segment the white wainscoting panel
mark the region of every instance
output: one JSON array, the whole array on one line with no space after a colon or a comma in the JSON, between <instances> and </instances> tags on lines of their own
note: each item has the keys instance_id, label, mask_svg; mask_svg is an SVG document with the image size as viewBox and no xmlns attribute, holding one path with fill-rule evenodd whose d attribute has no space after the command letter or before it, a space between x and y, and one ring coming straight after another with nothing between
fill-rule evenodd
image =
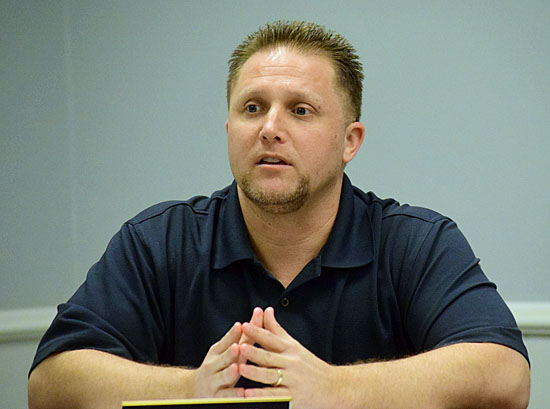
<instances>
[{"instance_id":1,"label":"white wainscoting panel","mask_svg":"<svg viewBox=\"0 0 550 409\"><path fill-rule=\"evenodd\" d=\"M55 316L56 312L56 307L49 306L47 307L34 308L11 310L6 310L0 311L0 343L11 342L19 342L37 340L41 338Z\"/></svg>"}]
</instances>

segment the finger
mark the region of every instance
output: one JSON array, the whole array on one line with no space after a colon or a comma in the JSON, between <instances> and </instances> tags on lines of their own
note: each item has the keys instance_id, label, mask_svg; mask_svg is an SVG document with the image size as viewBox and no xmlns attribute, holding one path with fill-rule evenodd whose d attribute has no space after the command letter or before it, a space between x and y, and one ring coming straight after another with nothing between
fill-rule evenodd
<instances>
[{"instance_id":1,"label":"finger","mask_svg":"<svg viewBox=\"0 0 550 409\"><path fill-rule=\"evenodd\" d=\"M273 307L269 307L264 311L263 322L263 327L269 331L279 336L285 336L289 334L286 331L278 322L275 317L275 315Z\"/></svg>"},{"instance_id":2,"label":"finger","mask_svg":"<svg viewBox=\"0 0 550 409\"><path fill-rule=\"evenodd\" d=\"M246 344L240 345L240 354L247 360L259 366L267 368L277 368L286 367L286 361L283 355L269 351L265 349L259 348L252 345Z\"/></svg>"},{"instance_id":3,"label":"finger","mask_svg":"<svg viewBox=\"0 0 550 409\"><path fill-rule=\"evenodd\" d=\"M252 318L251 316L250 324L261 328L263 327L263 311L260 307L256 307L253 311ZM247 343L251 343L253 344L255 342L251 342L249 338L243 333L240 339L239 344ZM238 363L246 363L246 359L244 357L240 356L238 359Z\"/></svg>"},{"instance_id":4,"label":"finger","mask_svg":"<svg viewBox=\"0 0 550 409\"><path fill-rule=\"evenodd\" d=\"M241 376L253 381L259 382L268 385L274 385L279 379L279 375L277 369L273 368L267 368L255 366L256 365L241 364L239 367L239 372ZM280 383L279 385L284 385L284 383Z\"/></svg>"},{"instance_id":5,"label":"finger","mask_svg":"<svg viewBox=\"0 0 550 409\"><path fill-rule=\"evenodd\" d=\"M289 389L285 387L279 387L275 388L265 387L267 388L247 389L245 391L245 397L249 397L253 398L260 397L285 396L291 396L291 393Z\"/></svg>"},{"instance_id":6,"label":"finger","mask_svg":"<svg viewBox=\"0 0 550 409\"><path fill-rule=\"evenodd\" d=\"M240 353L240 349L237 343L231 345L228 349L221 354L218 359L213 359L214 364L210 367L215 372L220 371L228 367L233 363L237 363Z\"/></svg>"},{"instance_id":7,"label":"finger","mask_svg":"<svg viewBox=\"0 0 550 409\"><path fill-rule=\"evenodd\" d=\"M240 377L238 365L237 363L233 363L219 370L215 370L215 365L219 365L221 357L215 355L212 359L206 360L197 371L196 386L198 392L194 393L199 397L210 397L216 394L219 390L226 389L233 389ZM234 343L234 348L238 350L238 345Z\"/></svg>"},{"instance_id":8,"label":"finger","mask_svg":"<svg viewBox=\"0 0 550 409\"><path fill-rule=\"evenodd\" d=\"M277 352L281 352L285 349L285 345L282 339L278 336L268 330L263 328L259 328L248 323L242 325L243 334L245 334L248 340L247 343L252 345L256 343L260 345L264 348L268 350ZM265 317L264 319L264 325L265 323Z\"/></svg>"},{"instance_id":9,"label":"finger","mask_svg":"<svg viewBox=\"0 0 550 409\"><path fill-rule=\"evenodd\" d=\"M234 363L229 366L221 371L217 372L212 378L211 382L216 390L220 389L224 389L230 387L232 388L237 382L241 375L240 374L238 364Z\"/></svg>"},{"instance_id":10,"label":"finger","mask_svg":"<svg viewBox=\"0 0 550 409\"><path fill-rule=\"evenodd\" d=\"M253 311L252 318L251 316L250 324L261 328L263 327L263 311L260 307L256 307ZM243 343L248 342L248 337L243 333L240 339L239 344Z\"/></svg>"},{"instance_id":11,"label":"finger","mask_svg":"<svg viewBox=\"0 0 550 409\"><path fill-rule=\"evenodd\" d=\"M254 325L260 328L263 328L263 318L264 312L260 307L257 307L253 310L253 314L250 321L250 324Z\"/></svg>"},{"instance_id":12,"label":"finger","mask_svg":"<svg viewBox=\"0 0 550 409\"><path fill-rule=\"evenodd\" d=\"M241 337L242 333L242 324L236 322L231 328L219 341L212 345L210 349L211 353L220 354L227 350L231 345L238 342Z\"/></svg>"},{"instance_id":13,"label":"finger","mask_svg":"<svg viewBox=\"0 0 550 409\"><path fill-rule=\"evenodd\" d=\"M221 389L217 391L214 395L214 397L220 398L229 397L243 397L245 396L245 392L244 388L228 388L226 389Z\"/></svg>"}]
</instances>

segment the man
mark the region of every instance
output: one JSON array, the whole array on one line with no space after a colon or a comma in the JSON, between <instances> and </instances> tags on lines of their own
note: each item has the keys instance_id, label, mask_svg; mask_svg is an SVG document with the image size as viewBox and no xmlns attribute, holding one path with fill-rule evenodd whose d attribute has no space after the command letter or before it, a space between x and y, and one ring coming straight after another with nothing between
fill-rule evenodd
<instances>
[{"instance_id":1,"label":"man","mask_svg":"<svg viewBox=\"0 0 550 409\"><path fill-rule=\"evenodd\" d=\"M291 395L294 408L518 408L526 408L529 395L529 368L521 334L493 284L487 281L466 241L451 220L429 210L405 206L367 194L352 186L343 170L360 148L365 130L359 121L362 73L355 51L343 38L314 24L277 22L261 28L238 47L231 57L227 90L229 109L226 125L230 165L236 182L211 196L156 205L124 224L76 294L60 310L38 349L29 381L30 408L117 408L126 399Z\"/></svg>"}]
</instances>

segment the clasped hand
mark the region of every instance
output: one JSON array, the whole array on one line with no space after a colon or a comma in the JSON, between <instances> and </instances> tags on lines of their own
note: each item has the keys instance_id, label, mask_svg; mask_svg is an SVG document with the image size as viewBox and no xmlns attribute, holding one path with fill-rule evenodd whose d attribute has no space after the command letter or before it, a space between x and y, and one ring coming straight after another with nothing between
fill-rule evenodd
<instances>
[{"instance_id":1,"label":"clasped hand","mask_svg":"<svg viewBox=\"0 0 550 409\"><path fill-rule=\"evenodd\" d=\"M318 408L327 405L326 397L330 388L334 386L333 367L317 357L288 334L280 324L276 321L273 308L269 307L264 311L256 307L249 323L235 323L229 331L216 343L211 346L202 364L195 372L195 396L200 397L243 397L288 396L293 397L293 407L300 408L313 407ZM271 386L251 389L238 388L234 387L241 376ZM256 365L251 365L248 361Z\"/></svg>"}]
</instances>

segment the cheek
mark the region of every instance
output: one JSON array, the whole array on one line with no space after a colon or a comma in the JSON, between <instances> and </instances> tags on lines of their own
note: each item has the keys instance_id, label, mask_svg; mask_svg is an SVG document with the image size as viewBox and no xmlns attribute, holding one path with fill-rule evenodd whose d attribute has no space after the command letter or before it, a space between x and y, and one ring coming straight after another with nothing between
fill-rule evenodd
<instances>
[{"instance_id":1,"label":"cheek","mask_svg":"<svg viewBox=\"0 0 550 409\"><path fill-rule=\"evenodd\" d=\"M240 126L234 123L228 126L227 131L227 140L228 158L232 169L237 169L244 166L245 163L247 163L248 153L251 152L255 138L251 137L250 130L246 127Z\"/></svg>"},{"instance_id":2,"label":"cheek","mask_svg":"<svg viewBox=\"0 0 550 409\"><path fill-rule=\"evenodd\" d=\"M227 129L228 144L241 145L253 142L255 139L254 135L256 131L252 125L248 124L244 124L237 120L228 124Z\"/></svg>"},{"instance_id":3,"label":"cheek","mask_svg":"<svg viewBox=\"0 0 550 409\"><path fill-rule=\"evenodd\" d=\"M330 134L330 137L325 138L325 143L319 145L319 149L323 150L325 155L329 158L333 158L342 155L344 150L344 136L340 133L335 131Z\"/></svg>"},{"instance_id":4,"label":"cheek","mask_svg":"<svg viewBox=\"0 0 550 409\"><path fill-rule=\"evenodd\" d=\"M234 124L228 126L227 131L227 140L228 148L229 152L235 151L239 149L239 146L243 143L242 139L243 132L241 128Z\"/></svg>"},{"instance_id":5,"label":"cheek","mask_svg":"<svg viewBox=\"0 0 550 409\"><path fill-rule=\"evenodd\" d=\"M342 162L343 154L343 145L338 135L332 136L325 136L324 140L320 137L313 140L305 146L296 148L301 152L301 156L304 162L309 167L315 171L322 173L338 165Z\"/></svg>"},{"instance_id":6,"label":"cheek","mask_svg":"<svg viewBox=\"0 0 550 409\"><path fill-rule=\"evenodd\" d=\"M228 135L227 145L228 149L228 157L230 162L232 166L238 164L242 158L243 154L246 150L243 146L242 141L234 136Z\"/></svg>"},{"instance_id":7,"label":"cheek","mask_svg":"<svg viewBox=\"0 0 550 409\"><path fill-rule=\"evenodd\" d=\"M245 161L243 159L242 149L239 149L238 144L234 143L231 138L228 138L228 160L230 168L232 173L235 178L239 175L244 171L243 165Z\"/></svg>"},{"instance_id":8,"label":"cheek","mask_svg":"<svg viewBox=\"0 0 550 409\"><path fill-rule=\"evenodd\" d=\"M326 144L322 145L322 148L319 153L319 157L322 162L321 164L327 172L332 172L336 168L340 168L344 160L344 142L342 137L340 134L334 133Z\"/></svg>"},{"instance_id":9,"label":"cheek","mask_svg":"<svg viewBox=\"0 0 550 409\"><path fill-rule=\"evenodd\" d=\"M233 163L235 160L239 150L239 142L237 137L238 133L234 126L229 126L227 130L227 141L228 157L231 165L233 166Z\"/></svg>"}]
</instances>

